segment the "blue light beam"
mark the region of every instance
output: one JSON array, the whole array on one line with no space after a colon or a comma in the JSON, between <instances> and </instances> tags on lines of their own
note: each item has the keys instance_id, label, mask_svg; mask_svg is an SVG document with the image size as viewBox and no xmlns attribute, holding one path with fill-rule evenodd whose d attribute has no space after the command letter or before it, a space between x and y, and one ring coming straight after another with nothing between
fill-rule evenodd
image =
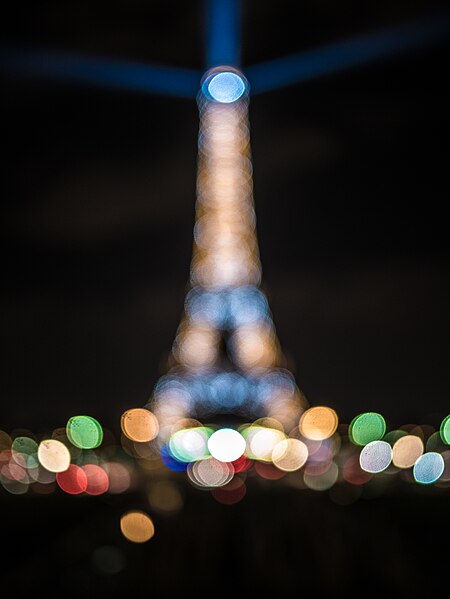
<instances>
[{"instance_id":1,"label":"blue light beam","mask_svg":"<svg viewBox=\"0 0 450 599\"><path fill-rule=\"evenodd\" d=\"M335 43L324 47L273 60L247 68L245 73L251 85L252 95L273 90L282 87L302 82L341 71L373 61L402 53L419 47L436 43L450 37L450 12L425 19L411 21L400 26L387 28L382 30Z\"/></svg>"},{"instance_id":2,"label":"blue light beam","mask_svg":"<svg viewBox=\"0 0 450 599\"><path fill-rule=\"evenodd\" d=\"M200 71L159 66L91 58L71 54L0 49L0 69L11 74L19 74L34 77L40 77L64 81L119 89L133 92L165 94L187 98L196 98L202 75Z\"/></svg>"},{"instance_id":3,"label":"blue light beam","mask_svg":"<svg viewBox=\"0 0 450 599\"><path fill-rule=\"evenodd\" d=\"M207 13L207 32L206 55L207 68L223 65L235 66L239 66L240 56L240 21L239 0L208 0Z\"/></svg>"}]
</instances>

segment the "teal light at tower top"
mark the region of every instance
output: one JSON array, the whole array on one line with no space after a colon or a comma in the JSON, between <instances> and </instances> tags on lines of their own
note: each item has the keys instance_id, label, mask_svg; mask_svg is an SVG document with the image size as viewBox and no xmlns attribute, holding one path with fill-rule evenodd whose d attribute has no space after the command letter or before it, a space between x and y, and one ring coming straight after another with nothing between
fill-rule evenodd
<instances>
[{"instance_id":1,"label":"teal light at tower top","mask_svg":"<svg viewBox=\"0 0 450 599\"><path fill-rule=\"evenodd\" d=\"M243 77L237 73L232 71L220 71L208 76L202 87L204 94L209 98L220 103L229 104L238 100L247 92L247 84Z\"/></svg>"}]
</instances>

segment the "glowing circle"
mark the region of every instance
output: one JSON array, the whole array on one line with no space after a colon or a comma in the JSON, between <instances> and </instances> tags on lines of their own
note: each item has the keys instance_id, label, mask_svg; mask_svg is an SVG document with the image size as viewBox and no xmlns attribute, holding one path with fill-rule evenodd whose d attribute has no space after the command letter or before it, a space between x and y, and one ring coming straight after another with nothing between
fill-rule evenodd
<instances>
[{"instance_id":1,"label":"glowing circle","mask_svg":"<svg viewBox=\"0 0 450 599\"><path fill-rule=\"evenodd\" d=\"M272 428L259 427L257 426L247 430L247 449L249 453L248 457L269 462L272 460L272 453L275 447L278 443L286 438L282 431Z\"/></svg>"},{"instance_id":2,"label":"glowing circle","mask_svg":"<svg viewBox=\"0 0 450 599\"><path fill-rule=\"evenodd\" d=\"M286 472L279 469L271 463L263 461L255 462L255 470L259 476L267 480L277 480L282 478L286 476Z\"/></svg>"},{"instance_id":3,"label":"glowing circle","mask_svg":"<svg viewBox=\"0 0 450 599\"><path fill-rule=\"evenodd\" d=\"M70 442L77 447L83 449L92 449L98 447L101 443L103 439L103 431L99 422L92 417L83 415L81 416L75 416L70 418L66 426L66 430L67 436Z\"/></svg>"},{"instance_id":4,"label":"glowing circle","mask_svg":"<svg viewBox=\"0 0 450 599\"><path fill-rule=\"evenodd\" d=\"M323 440L332 436L336 430L338 425L338 418L336 413L333 409L323 406L316 406L305 411L300 419L299 428L301 434L308 439L315 440Z\"/></svg>"},{"instance_id":5,"label":"glowing circle","mask_svg":"<svg viewBox=\"0 0 450 599\"><path fill-rule=\"evenodd\" d=\"M442 440L445 444L450 444L450 415L448 415L442 422L440 428L440 433Z\"/></svg>"},{"instance_id":6,"label":"glowing circle","mask_svg":"<svg viewBox=\"0 0 450 599\"><path fill-rule=\"evenodd\" d=\"M176 459L185 462L190 462L205 458L209 456L207 443L209 432L207 428L203 427L194 427L192 428L182 429L173 433L169 441L169 447L172 454Z\"/></svg>"},{"instance_id":7,"label":"glowing circle","mask_svg":"<svg viewBox=\"0 0 450 599\"><path fill-rule=\"evenodd\" d=\"M173 456L168 445L164 444L160 450L160 456L163 463L169 468L174 471L180 472L187 469L188 464L177 459Z\"/></svg>"},{"instance_id":8,"label":"glowing circle","mask_svg":"<svg viewBox=\"0 0 450 599\"><path fill-rule=\"evenodd\" d=\"M384 436L386 429L386 424L384 418L379 413L368 412L359 415L352 420L349 429L349 435L352 442L358 445L366 445L371 442L380 439Z\"/></svg>"},{"instance_id":9,"label":"glowing circle","mask_svg":"<svg viewBox=\"0 0 450 599\"><path fill-rule=\"evenodd\" d=\"M118 494L124 492L129 489L131 483L131 479L130 474L127 468L122 463L116 462L109 462L105 464L104 463L103 467L108 476L109 480L109 492L114 494Z\"/></svg>"},{"instance_id":10,"label":"glowing circle","mask_svg":"<svg viewBox=\"0 0 450 599\"><path fill-rule=\"evenodd\" d=\"M56 475L56 480L60 488L65 492L72 495L83 493L87 487L87 477L82 468L72 463L67 470Z\"/></svg>"},{"instance_id":11,"label":"glowing circle","mask_svg":"<svg viewBox=\"0 0 450 599\"><path fill-rule=\"evenodd\" d=\"M233 467L236 473L244 472L250 470L254 464L253 460L251 460L244 455L232 462Z\"/></svg>"},{"instance_id":12,"label":"glowing circle","mask_svg":"<svg viewBox=\"0 0 450 599\"><path fill-rule=\"evenodd\" d=\"M151 507L155 510L167 514L179 511L183 506L183 498L177 486L172 482L168 480L161 480L153 484L149 491L148 497Z\"/></svg>"},{"instance_id":13,"label":"glowing circle","mask_svg":"<svg viewBox=\"0 0 450 599\"><path fill-rule=\"evenodd\" d=\"M422 455L415 464L413 470L414 479L419 483L424 484L429 484L433 483L439 479L443 473L445 465L444 460L441 454L434 452L429 452Z\"/></svg>"},{"instance_id":14,"label":"glowing circle","mask_svg":"<svg viewBox=\"0 0 450 599\"><path fill-rule=\"evenodd\" d=\"M69 468L71 459L70 453L67 447L59 441L55 439L49 439L43 441L39 444L37 454L40 464L48 471L57 473L66 471Z\"/></svg>"},{"instance_id":15,"label":"glowing circle","mask_svg":"<svg viewBox=\"0 0 450 599\"><path fill-rule=\"evenodd\" d=\"M21 436L15 438L11 445L12 454L12 458L18 463L28 469L34 468L39 465L37 454L38 445L31 437Z\"/></svg>"},{"instance_id":16,"label":"glowing circle","mask_svg":"<svg viewBox=\"0 0 450 599\"><path fill-rule=\"evenodd\" d=\"M147 442L152 440L158 435L159 429L158 421L155 415L150 411L144 408L134 408L124 412L121 418L121 427L124 435L133 441L138 442Z\"/></svg>"},{"instance_id":17,"label":"glowing circle","mask_svg":"<svg viewBox=\"0 0 450 599\"><path fill-rule=\"evenodd\" d=\"M212 494L215 500L225 505L233 505L237 503L242 500L246 493L246 486L243 480L239 478L235 478L224 487L212 489Z\"/></svg>"},{"instance_id":18,"label":"glowing circle","mask_svg":"<svg viewBox=\"0 0 450 599\"><path fill-rule=\"evenodd\" d=\"M192 482L202 487L220 487L225 485L231 481L234 475L234 467L229 463L220 461L214 458L210 458L208 459L199 461L192 464L188 469L188 475Z\"/></svg>"},{"instance_id":19,"label":"glowing circle","mask_svg":"<svg viewBox=\"0 0 450 599\"><path fill-rule=\"evenodd\" d=\"M393 446L393 464L399 468L411 468L419 458L420 458L424 451L424 445L422 440L418 437L414 435L407 435L398 439Z\"/></svg>"},{"instance_id":20,"label":"glowing circle","mask_svg":"<svg viewBox=\"0 0 450 599\"><path fill-rule=\"evenodd\" d=\"M108 475L104 469L99 466L95 464L87 464L81 467L85 473L87 480L86 492L90 495L100 495L108 491L109 485L109 480Z\"/></svg>"},{"instance_id":21,"label":"glowing circle","mask_svg":"<svg viewBox=\"0 0 450 599\"><path fill-rule=\"evenodd\" d=\"M233 72L219 72L211 77L208 82L207 87L208 92L211 97L218 102L223 103L231 103L237 101L244 93L246 89L246 85L243 79L237 74Z\"/></svg>"},{"instance_id":22,"label":"glowing circle","mask_svg":"<svg viewBox=\"0 0 450 599\"><path fill-rule=\"evenodd\" d=\"M246 446L245 440L239 432L233 429L228 428L224 428L218 430L212 434L208 441L208 447L209 451L213 457L222 462L231 462L238 459L244 454Z\"/></svg>"},{"instance_id":23,"label":"glowing circle","mask_svg":"<svg viewBox=\"0 0 450 599\"><path fill-rule=\"evenodd\" d=\"M365 471L371 473L378 473L384 471L390 464L392 460L392 456L393 452L390 444L384 441L377 440L369 443L362 449L359 460L361 468Z\"/></svg>"},{"instance_id":24,"label":"glowing circle","mask_svg":"<svg viewBox=\"0 0 450 599\"><path fill-rule=\"evenodd\" d=\"M327 471L317 476L305 473L304 476L304 482L309 489L316 491L324 491L330 489L336 482L338 478L339 472L338 466L333 461Z\"/></svg>"},{"instance_id":25,"label":"glowing circle","mask_svg":"<svg viewBox=\"0 0 450 599\"><path fill-rule=\"evenodd\" d=\"M351 455L345 462L343 468L343 479L347 482L352 485L359 486L363 485L372 479L372 475L362 470L359 461L359 455Z\"/></svg>"},{"instance_id":26,"label":"glowing circle","mask_svg":"<svg viewBox=\"0 0 450 599\"><path fill-rule=\"evenodd\" d=\"M120 522L120 528L123 535L129 541L136 543L142 543L151 539L154 535L154 526L152 521L146 513L141 511L131 511L122 515Z\"/></svg>"},{"instance_id":27,"label":"glowing circle","mask_svg":"<svg viewBox=\"0 0 450 599\"><path fill-rule=\"evenodd\" d=\"M308 449L305 443L297 439L290 438L283 440L276 444L272 452L272 461L275 466L281 470L288 472L291 472L300 469L305 463L308 457Z\"/></svg>"}]
</instances>

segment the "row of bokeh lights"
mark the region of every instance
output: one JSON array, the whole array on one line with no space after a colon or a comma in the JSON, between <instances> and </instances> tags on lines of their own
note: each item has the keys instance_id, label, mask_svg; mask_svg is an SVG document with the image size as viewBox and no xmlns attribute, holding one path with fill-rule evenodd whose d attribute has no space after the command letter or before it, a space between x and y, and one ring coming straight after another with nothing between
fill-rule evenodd
<instances>
[{"instance_id":1,"label":"row of bokeh lights","mask_svg":"<svg viewBox=\"0 0 450 599\"><path fill-rule=\"evenodd\" d=\"M291 472L302 471L305 486L315 490L327 490L341 477L350 484L361 484L370 480L373 475L384 472L410 471L414 481L425 485L439 481L450 482L450 417L443 419L439 432L412 425L386 433L386 422L380 414L372 412L361 414L354 418L347 430L344 424L339 427L337 412L325 406L317 406L304 411L296 428L287 434L277 419L265 417L236 428L219 428L213 425L203 425L195 419L183 419L173 427L169 440L157 440L158 424L156 417L148 410L141 408L128 410L122 417L122 428L126 437L138 444L157 441L159 456L168 468L177 472L186 471L189 480L195 487L211 490L219 488L228 489L235 476L253 468L263 478L275 480ZM235 482L231 486L234 490L241 485Z\"/></svg>"},{"instance_id":2,"label":"row of bokeh lights","mask_svg":"<svg viewBox=\"0 0 450 599\"><path fill-rule=\"evenodd\" d=\"M161 439L159 424L154 414L144 407L126 410L121 419L122 437L120 447L111 440L109 431L105 431L96 419L90 416L77 416L70 418L66 426L55 430L51 436L38 442L33 436L8 434L0 430L0 482L6 491L20 496L30 488L40 494L49 494L58 487L67 494L80 496L124 493L145 483L149 506L156 512L167 515L179 512L183 506L183 494L175 481L182 472L194 488L210 491L216 502L227 505L237 504L246 496L248 477L274 481L285 478L289 485L299 489L327 491L343 482L348 487L359 488L372 481L377 474L394 474L400 472L405 481L450 488L450 415L445 418L437 431L431 426L408 425L386 433L386 422L380 414L372 412L360 414L348 426L339 424L336 412L327 406L316 406L305 411L295 429L286 433L280 423L268 417L234 428L204 425L193 419L184 419L175 426L169 438ZM121 532L128 540L139 543L150 539L154 533L154 522L145 512L134 510L123 515L120 522Z\"/></svg>"},{"instance_id":3,"label":"row of bokeh lights","mask_svg":"<svg viewBox=\"0 0 450 599\"><path fill-rule=\"evenodd\" d=\"M109 431L105 441L103 428L94 417L81 415L70 418L65 427L55 429L51 435L38 441L31 431L15 431L12 436L0 430L0 482L5 490L16 495L24 494L30 489L39 494L50 494L58 487L67 494L74 495L82 494L93 495L101 495L107 492L121 493L129 489L131 483L130 466L122 457L121 448L116 445L112 435Z\"/></svg>"}]
</instances>

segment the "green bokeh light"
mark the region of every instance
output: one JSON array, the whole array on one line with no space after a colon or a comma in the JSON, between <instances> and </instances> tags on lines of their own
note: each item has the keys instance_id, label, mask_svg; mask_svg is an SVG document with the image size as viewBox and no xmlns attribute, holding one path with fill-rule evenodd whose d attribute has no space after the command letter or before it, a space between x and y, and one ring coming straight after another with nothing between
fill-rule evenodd
<instances>
[{"instance_id":1,"label":"green bokeh light","mask_svg":"<svg viewBox=\"0 0 450 599\"><path fill-rule=\"evenodd\" d=\"M15 438L12 444L11 448L13 452L13 457L18 463L24 462L21 465L27 468L36 468L39 464L37 454L38 444L32 438L24 436L20 436ZM15 459L14 454L18 454L21 456L21 460Z\"/></svg>"},{"instance_id":2,"label":"green bokeh light","mask_svg":"<svg viewBox=\"0 0 450 599\"><path fill-rule=\"evenodd\" d=\"M379 413L369 412L356 416L352 421L349 428L349 435L351 440L354 444L363 446L373 441L382 439L386 431L386 423L384 419Z\"/></svg>"},{"instance_id":3,"label":"green bokeh light","mask_svg":"<svg viewBox=\"0 0 450 599\"><path fill-rule=\"evenodd\" d=\"M450 415L448 415L442 422L440 428L440 433L442 440L445 444L450 444Z\"/></svg>"},{"instance_id":4,"label":"green bokeh light","mask_svg":"<svg viewBox=\"0 0 450 599\"><path fill-rule=\"evenodd\" d=\"M170 451L175 458L183 462L190 462L195 461L209 457L210 455L207 445L208 440L214 431L208 427L192 427L194 428L182 429L176 432L170 437L169 444Z\"/></svg>"},{"instance_id":5,"label":"green bokeh light","mask_svg":"<svg viewBox=\"0 0 450 599\"><path fill-rule=\"evenodd\" d=\"M67 436L70 442L77 447L83 449L92 449L98 447L101 443L103 439L103 431L99 422L90 416L81 415L83 416L75 416L70 418L67 424L66 429Z\"/></svg>"}]
</instances>

